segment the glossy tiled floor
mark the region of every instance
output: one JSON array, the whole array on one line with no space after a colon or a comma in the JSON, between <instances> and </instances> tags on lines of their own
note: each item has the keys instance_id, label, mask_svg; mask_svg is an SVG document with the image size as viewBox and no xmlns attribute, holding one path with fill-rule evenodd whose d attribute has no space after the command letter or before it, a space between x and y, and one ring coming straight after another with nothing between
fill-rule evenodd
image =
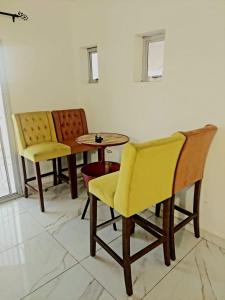
<instances>
[{"instance_id":1,"label":"glossy tiled floor","mask_svg":"<svg viewBox=\"0 0 225 300\"><path fill-rule=\"evenodd\" d=\"M6 175L5 168L2 155L1 148L0 146L0 197L7 195L9 193L7 179Z\"/></svg>"},{"instance_id":2,"label":"glossy tiled floor","mask_svg":"<svg viewBox=\"0 0 225 300\"><path fill-rule=\"evenodd\" d=\"M125 291L122 268L99 246L96 258L89 257L89 228L88 213L86 220L81 220L80 216L85 204L86 196L81 186L79 199L70 200L69 189L67 185L63 184L49 190L45 195L46 210L45 214L40 212L36 194L27 199L22 198L0 205L0 300L17 300L21 299L28 300L73 300L77 299L94 300L127 299ZM167 267L163 263L162 247L157 248L132 265L132 271L134 295L129 299L162 300L199 300L203 299L210 300L225 300L225 241L213 239L209 242L205 239L195 239L191 232L184 230L176 234L177 260ZM100 234L104 240L110 243L111 247L121 253L121 225L119 222L117 232L113 231L112 226L103 229ZM138 227L131 241L131 248L133 252L138 250L149 242L152 238ZM99 220L106 220L109 216L109 209L103 205L99 204L98 213ZM150 211L144 211L145 216L156 222L161 222L154 217Z\"/></svg>"}]
</instances>

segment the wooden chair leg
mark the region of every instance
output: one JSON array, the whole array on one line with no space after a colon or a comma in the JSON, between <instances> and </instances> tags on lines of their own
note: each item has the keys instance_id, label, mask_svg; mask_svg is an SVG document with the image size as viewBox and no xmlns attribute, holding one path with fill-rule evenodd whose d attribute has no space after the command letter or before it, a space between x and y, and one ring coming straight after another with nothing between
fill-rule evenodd
<instances>
[{"instance_id":1,"label":"wooden chair leg","mask_svg":"<svg viewBox=\"0 0 225 300\"><path fill-rule=\"evenodd\" d=\"M88 152L86 151L84 152L83 153L83 163L84 165L88 164Z\"/></svg>"},{"instance_id":2,"label":"wooden chair leg","mask_svg":"<svg viewBox=\"0 0 225 300\"><path fill-rule=\"evenodd\" d=\"M110 207L111 218L114 219L115 219L114 211L113 208ZM117 228L116 223L113 223L113 227L114 231L117 231Z\"/></svg>"},{"instance_id":3,"label":"wooden chair leg","mask_svg":"<svg viewBox=\"0 0 225 300\"><path fill-rule=\"evenodd\" d=\"M39 162L37 162L35 163L36 171L36 175L38 186L39 195L40 203L40 207L42 212L44 212L45 211L44 202L43 194L42 183L41 177L40 166Z\"/></svg>"},{"instance_id":4,"label":"wooden chair leg","mask_svg":"<svg viewBox=\"0 0 225 300\"><path fill-rule=\"evenodd\" d=\"M27 177L26 168L25 158L22 156L21 155L22 167L23 172L24 184L24 197L27 198L28 198L28 189L26 185L27 181Z\"/></svg>"},{"instance_id":5,"label":"wooden chair leg","mask_svg":"<svg viewBox=\"0 0 225 300\"><path fill-rule=\"evenodd\" d=\"M130 237L132 224L130 218L127 218L123 217L122 220L122 235L123 255L123 262L124 274L126 289L127 295L130 296L133 294L132 281L131 272L130 253Z\"/></svg>"},{"instance_id":6,"label":"wooden chair leg","mask_svg":"<svg viewBox=\"0 0 225 300\"><path fill-rule=\"evenodd\" d=\"M96 241L95 239L97 227L97 199L94 195L90 194L90 230L90 254L93 258L96 254Z\"/></svg>"},{"instance_id":7,"label":"wooden chair leg","mask_svg":"<svg viewBox=\"0 0 225 300\"><path fill-rule=\"evenodd\" d=\"M174 228L174 209L175 195L173 195L171 199L170 208L170 227L169 225L170 229L170 255L172 260L174 261L176 258L175 248L175 244L174 233L175 235Z\"/></svg>"},{"instance_id":8,"label":"wooden chair leg","mask_svg":"<svg viewBox=\"0 0 225 300\"><path fill-rule=\"evenodd\" d=\"M131 235L135 233L135 222L132 222L131 225Z\"/></svg>"},{"instance_id":9,"label":"wooden chair leg","mask_svg":"<svg viewBox=\"0 0 225 300\"><path fill-rule=\"evenodd\" d=\"M76 154L72 154L67 156L68 163L68 167L70 183L70 187L71 195L72 199L74 199L78 197L77 184L77 177L76 160Z\"/></svg>"},{"instance_id":10,"label":"wooden chair leg","mask_svg":"<svg viewBox=\"0 0 225 300\"><path fill-rule=\"evenodd\" d=\"M90 201L89 195L88 198L86 202L85 207L82 214L81 219L84 219L89 205Z\"/></svg>"},{"instance_id":11,"label":"wooden chair leg","mask_svg":"<svg viewBox=\"0 0 225 300\"><path fill-rule=\"evenodd\" d=\"M56 159L54 159L52 160L53 168L53 185L56 186L58 182L57 179L57 168Z\"/></svg>"},{"instance_id":12,"label":"wooden chair leg","mask_svg":"<svg viewBox=\"0 0 225 300\"><path fill-rule=\"evenodd\" d=\"M171 199L168 199L163 202L163 234L164 238L163 247L165 264L168 266L170 265L170 207Z\"/></svg>"},{"instance_id":13,"label":"wooden chair leg","mask_svg":"<svg viewBox=\"0 0 225 300\"><path fill-rule=\"evenodd\" d=\"M200 201L201 185L202 181L200 180L195 183L194 196L193 212L197 214L195 218L193 220L194 225L194 229L195 237L198 238L200 237L199 221L199 217Z\"/></svg>"},{"instance_id":14,"label":"wooden chair leg","mask_svg":"<svg viewBox=\"0 0 225 300\"><path fill-rule=\"evenodd\" d=\"M61 157L59 157L58 159L57 157L58 171L58 184L61 184L62 183L61 176L62 172L62 168Z\"/></svg>"},{"instance_id":15,"label":"wooden chair leg","mask_svg":"<svg viewBox=\"0 0 225 300\"><path fill-rule=\"evenodd\" d=\"M157 203L156 206L155 210L155 214L158 218L160 215L161 203Z\"/></svg>"}]
</instances>

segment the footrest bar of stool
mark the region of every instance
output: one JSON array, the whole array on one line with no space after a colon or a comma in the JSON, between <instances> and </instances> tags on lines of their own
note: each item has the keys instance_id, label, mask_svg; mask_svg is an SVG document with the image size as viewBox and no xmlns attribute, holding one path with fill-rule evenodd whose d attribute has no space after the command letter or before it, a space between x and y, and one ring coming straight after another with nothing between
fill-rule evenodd
<instances>
[{"instance_id":1,"label":"footrest bar of stool","mask_svg":"<svg viewBox=\"0 0 225 300\"><path fill-rule=\"evenodd\" d=\"M141 226L145 229L147 230L148 227L155 231L156 233L160 233L161 236L163 234L163 230L161 228L140 216L136 214L132 218L134 221L135 222Z\"/></svg>"},{"instance_id":2,"label":"footrest bar of stool","mask_svg":"<svg viewBox=\"0 0 225 300\"><path fill-rule=\"evenodd\" d=\"M100 230L108 226L109 225L113 224L119 221L122 217L123 216L118 216L113 219L108 220L98 225L97 226L97 230Z\"/></svg>"},{"instance_id":3,"label":"footrest bar of stool","mask_svg":"<svg viewBox=\"0 0 225 300\"><path fill-rule=\"evenodd\" d=\"M178 211L188 216L192 216L193 214L193 213L183 208L176 205L174 205L174 208Z\"/></svg>"},{"instance_id":4,"label":"footrest bar of stool","mask_svg":"<svg viewBox=\"0 0 225 300\"><path fill-rule=\"evenodd\" d=\"M41 173L41 178L44 177L50 176L55 174L53 173L55 172L50 172L42 174ZM31 181L36 180L36 177L34 176L29 178L28 179L27 177L26 182L30 182Z\"/></svg>"},{"instance_id":5,"label":"footrest bar of stool","mask_svg":"<svg viewBox=\"0 0 225 300\"><path fill-rule=\"evenodd\" d=\"M138 259L149 252L153 249L160 245L163 241L163 237L160 238L154 242L137 252L133 255L130 258L130 263L132 263L136 261Z\"/></svg>"},{"instance_id":6,"label":"footrest bar of stool","mask_svg":"<svg viewBox=\"0 0 225 300\"><path fill-rule=\"evenodd\" d=\"M99 244L114 258L123 268L123 259L108 246L102 239L97 236L94 236L94 238L98 244Z\"/></svg>"},{"instance_id":7,"label":"footrest bar of stool","mask_svg":"<svg viewBox=\"0 0 225 300\"><path fill-rule=\"evenodd\" d=\"M25 183L26 187L30 188L31 189L36 192L39 192L38 189L37 189L28 183Z\"/></svg>"},{"instance_id":8,"label":"footrest bar of stool","mask_svg":"<svg viewBox=\"0 0 225 300\"><path fill-rule=\"evenodd\" d=\"M68 176L64 174L61 174L57 176L63 181L67 183L69 182L69 176Z\"/></svg>"},{"instance_id":9,"label":"footrest bar of stool","mask_svg":"<svg viewBox=\"0 0 225 300\"><path fill-rule=\"evenodd\" d=\"M193 219L198 215L195 213L185 219L179 223L174 227L174 232L176 232L191 221Z\"/></svg>"}]
</instances>

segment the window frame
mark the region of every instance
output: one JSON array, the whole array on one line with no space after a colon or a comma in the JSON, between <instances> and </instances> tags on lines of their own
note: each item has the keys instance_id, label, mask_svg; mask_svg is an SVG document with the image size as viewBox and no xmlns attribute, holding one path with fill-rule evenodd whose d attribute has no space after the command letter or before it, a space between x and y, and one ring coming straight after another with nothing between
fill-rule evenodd
<instances>
[{"instance_id":1,"label":"window frame","mask_svg":"<svg viewBox=\"0 0 225 300\"><path fill-rule=\"evenodd\" d=\"M93 47L87 48L88 60L88 71L89 83L97 83L99 82L99 78L97 79L93 79L93 75L92 62L92 55L93 53L97 53L98 55L97 46L95 46Z\"/></svg>"},{"instance_id":2,"label":"window frame","mask_svg":"<svg viewBox=\"0 0 225 300\"><path fill-rule=\"evenodd\" d=\"M148 75L148 64L149 48L149 44L151 43L163 41L165 42L165 31L161 31L159 32L151 33L151 34L144 36L142 36L143 42L143 50L142 69L142 81L145 82L153 81L162 79L164 75L155 77L151 76ZM163 58L163 67L164 65L164 56Z\"/></svg>"}]
</instances>

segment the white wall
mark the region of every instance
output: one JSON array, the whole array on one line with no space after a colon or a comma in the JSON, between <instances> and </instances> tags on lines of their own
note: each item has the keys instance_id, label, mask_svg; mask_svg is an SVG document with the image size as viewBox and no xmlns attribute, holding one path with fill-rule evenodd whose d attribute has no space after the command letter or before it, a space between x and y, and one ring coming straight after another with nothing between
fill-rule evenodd
<instances>
[{"instance_id":1,"label":"white wall","mask_svg":"<svg viewBox=\"0 0 225 300\"><path fill-rule=\"evenodd\" d=\"M50 110L67 108L80 107L80 104L76 100L76 87L74 79L74 67L72 63L73 51L72 39L73 33L73 28L71 25L73 18L72 1L68 0L0 0L0 11L15 13L21 11L29 16L29 20L26 22L16 19L15 23L8 17L0 16L0 74L5 73L1 76L1 85L3 86L4 98L7 104L10 136L14 162L16 161L16 148L11 119L11 113L41 110ZM16 176L17 181L17 190L20 190L20 176ZM51 168L51 163L43 163L45 170ZM34 168L29 164L30 174ZM18 173L18 168L15 168L14 172Z\"/></svg>"},{"instance_id":2,"label":"white wall","mask_svg":"<svg viewBox=\"0 0 225 300\"><path fill-rule=\"evenodd\" d=\"M75 100L76 91L74 79L74 69L71 63L71 59L73 55L72 40L73 29L71 25L73 18L73 13L71 10L72 2L68 0L9 0L0 0L1 4L1 10L15 13L19 10L28 15L29 19L27 22L18 19L14 24L9 17L0 16L0 39L2 44L6 73L12 112L18 112L38 110L48 110L72 107L78 106Z\"/></svg>"},{"instance_id":3,"label":"white wall","mask_svg":"<svg viewBox=\"0 0 225 300\"><path fill-rule=\"evenodd\" d=\"M225 76L225 4L224 0L173 0L169 1L137 0L76 0L74 4L74 56L75 74L77 85L77 94L84 104L87 111L90 126L97 131L113 131L125 133L135 140L146 140L166 135L178 130L187 130L211 123L218 125L219 131L211 147L207 162L202 193L201 220L202 228L217 235L225 238L225 203L224 199L225 173L225 86L224 82ZM162 81L143 83L135 81L136 76L134 72L137 58L136 36L143 33L154 31L160 29L166 29L165 66L165 76ZM86 56L82 47L97 44L99 50L100 80L98 84L88 84L85 64Z\"/></svg>"}]
</instances>

